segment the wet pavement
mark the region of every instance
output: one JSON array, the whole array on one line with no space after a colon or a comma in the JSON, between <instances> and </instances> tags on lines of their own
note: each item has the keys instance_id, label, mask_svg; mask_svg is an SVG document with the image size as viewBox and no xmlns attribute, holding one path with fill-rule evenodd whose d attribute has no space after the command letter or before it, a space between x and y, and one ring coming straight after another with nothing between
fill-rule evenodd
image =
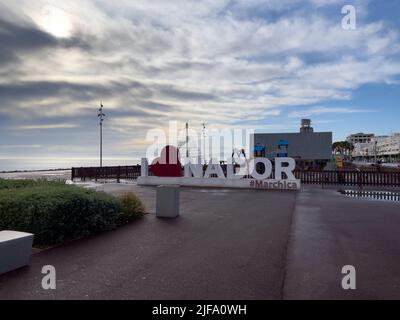
<instances>
[{"instance_id":1,"label":"wet pavement","mask_svg":"<svg viewBox=\"0 0 400 320\"><path fill-rule=\"evenodd\" d=\"M33 255L30 266L0 277L0 299L300 299L334 299L378 298L400 299L400 294L400 204L349 198L333 190L305 187L299 192L205 189L181 189L181 216L173 220L160 220L155 217L155 188L130 185L107 184L96 188L115 194L133 191L139 195L145 203L149 214L141 220L111 231L77 241ZM55 265L57 272L57 290L47 292L41 288L41 269L43 265ZM353 265L357 272L357 289L353 291L344 291L341 286L343 276L340 271L344 265Z\"/></svg>"},{"instance_id":2,"label":"wet pavement","mask_svg":"<svg viewBox=\"0 0 400 320\"><path fill-rule=\"evenodd\" d=\"M134 186L107 185L102 188L115 193L122 193L129 189L134 190L144 201L150 214L141 220L113 231L78 241L34 255L29 268L25 268L0 277L0 299L281 299L286 256L286 250L296 193L252 191L214 190L205 193L200 189L187 189L181 192L181 217L173 220L161 220L154 217L154 188L142 188ZM57 291L45 291L41 289L41 269L43 265L54 265L57 271Z\"/></svg>"}]
</instances>

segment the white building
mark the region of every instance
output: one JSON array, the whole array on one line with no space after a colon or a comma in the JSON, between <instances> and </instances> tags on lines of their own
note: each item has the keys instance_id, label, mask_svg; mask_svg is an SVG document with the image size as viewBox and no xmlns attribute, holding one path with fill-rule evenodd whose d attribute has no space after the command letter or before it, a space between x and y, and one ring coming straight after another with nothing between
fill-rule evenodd
<instances>
[{"instance_id":1,"label":"white building","mask_svg":"<svg viewBox=\"0 0 400 320\"><path fill-rule=\"evenodd\" d=\"M347 142L354 144L352 145L361 144L370 143L375 136L374 134L356 133L358 134L352 134L347 137Z\"/></svg>"},{"instance_id":2,"label":"white building","mask_svg":"<svg viewBox=\"0 0 400 320\"><path fill-rule=\"evenodd\" d=\"M364 143L354 143L354 150L352 156L357 160L361 160L372 161L379 160L385 162L396 162L400 160L400 135L399 133L389 136L377 136L373 138L370 142Z\"/></svg>"}]
</instances>

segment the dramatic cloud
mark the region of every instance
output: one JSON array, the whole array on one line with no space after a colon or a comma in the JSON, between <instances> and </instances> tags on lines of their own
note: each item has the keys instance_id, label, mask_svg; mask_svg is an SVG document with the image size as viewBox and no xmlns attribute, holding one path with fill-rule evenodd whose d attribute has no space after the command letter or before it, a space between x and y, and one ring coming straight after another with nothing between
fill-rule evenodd
<instances>
[{"instance_id":1,"label":"dramatic cloud","mask_svg":"<svg viewBox=\"0 0 400 320\"><path fill-rule=\"evenodd\" d=\"M369 110L358 109L348 108L337 108L317 107L313 107L313 108L301 111L296 111L289 113L288 117L293 118L304 118L318 115L329 114L339 114L337 115L352 113L357 113L372 112Z\"/></svg>"},{"instance_id":2,"label":"dramatic cloud","mask_svg":"<svg viewBox=\"0 0 400 320\"><path fill-rule=\"evenodd\" d=\"M95 152L97 135L89 135L96 126L96 109L101 99L106 106L109 148L116 154L126 154L127 145L133 141L141 147L147 130L159 126L165 126L169 120L189 121L198 128L205 121L215 126L259 126L262 119L266 128L276 126L263 120L283 115L281 109L303 106L308 112L291 110L289 118L304 115L319 115L329 113L359 112L361 110L325 109L312 108L314 104L351 99L352 92L363 85L396 82L400 73L400 55L399 33L383 20L368 20L368 1L352 1L359 11L357 29L352 31L341 29L341 7L347 2L339 0L228 0L122 1L88 0L71 1L17 0L0 3L0 112L3 135L15 140L28 129L46 132L52 131L62 145L68 131L68 141L79 134L86 137L82 143L94 146L86 148L89 155ZM53 142L48 139L50 151ZM37 141L41 145L47 142Z\"/></svg>"}]
</instances>

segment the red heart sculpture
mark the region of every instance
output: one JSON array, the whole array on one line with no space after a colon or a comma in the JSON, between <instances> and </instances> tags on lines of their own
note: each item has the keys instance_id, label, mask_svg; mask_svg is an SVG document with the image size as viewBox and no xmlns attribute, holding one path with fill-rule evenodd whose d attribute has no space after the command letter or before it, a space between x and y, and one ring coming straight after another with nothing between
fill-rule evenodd
<instances>
[{"instance_id":1,"label":"red heart sculpture","mask_svg":"<svg viewBox=\"0 0 400 320\"><path fill-rule=\"evenodd\" d=\"M176 147L168 145L168 146L164 147L159 158L156 158L152 163L150 167L150 171L154 176L163 177L182 177L182 166L180 162L180 158L179 151Z\"/></svg>"}]
</instances>

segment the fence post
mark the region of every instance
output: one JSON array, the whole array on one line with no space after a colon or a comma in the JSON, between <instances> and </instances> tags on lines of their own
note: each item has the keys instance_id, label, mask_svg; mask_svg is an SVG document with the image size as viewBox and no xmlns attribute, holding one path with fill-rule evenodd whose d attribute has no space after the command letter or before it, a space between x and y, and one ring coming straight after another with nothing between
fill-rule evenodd
<instances>
[{"instance_id":1,"label":"fence post","mask_svg":"<svg viewBox=\"0 0 400 320\"><path fill-rule=\"evenodd\" d=\"M119 166L118 165L117 174L117 183L120 183L120 176L121 172L119 171L121 171L121 167Z\"/></svg>"}]
</instances>

